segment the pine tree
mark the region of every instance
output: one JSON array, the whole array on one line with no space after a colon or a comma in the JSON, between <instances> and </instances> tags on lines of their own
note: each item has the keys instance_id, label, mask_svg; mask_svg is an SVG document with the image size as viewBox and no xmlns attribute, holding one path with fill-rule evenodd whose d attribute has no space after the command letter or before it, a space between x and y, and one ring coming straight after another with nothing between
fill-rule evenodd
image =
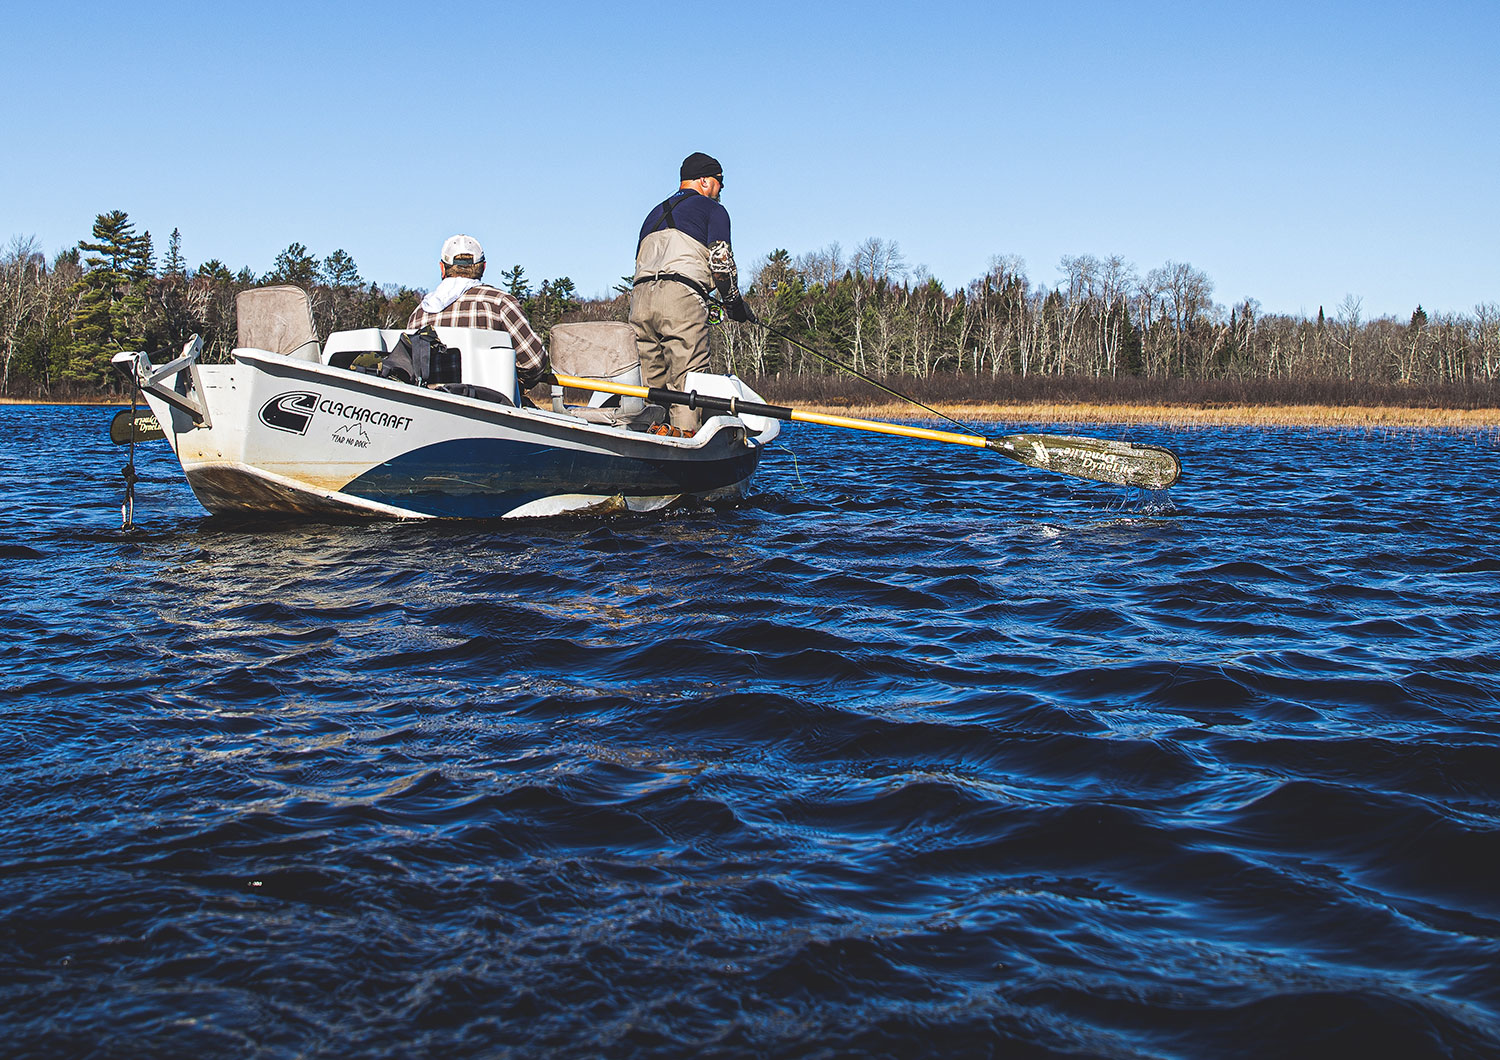
<instances>
[{"instance_id":1,"label":"pine tree","mask_svg":"<svg viewBox=\"0 0 1500 1060\"><path fill-rule=\"evenodd\" d=\"M186 265L181 252L181 238L179 229L174 228L169 239L167 256L163 266L163 275L168 276L184 276L186 271Z\"/></svg>"},{"instance_id":2,"label":"pine tree","mask_svg":"<svg viewBox=\"0 0 1500 1060\"><path fill-rule=\"evenodd\" d=\"M96 216L92 229L96 242L79 241L79 249L92 255L83 262L93 270L107 269L119 276L125 276L144 267L143 252L149 253L149 235L137 236L126 212L118 210Z\"/></svg>"},{"instance_id":3,"label":"pine tree","mask_svg":"<svg viewBox=\"0 0 1500 1060\"><path fill-rule=\"evenodd\" d=\"M524 268L519 264L514 264L512 268L501 273L501 278L507 291L516 298L523 301L530 297L530 290L525 278Z\"/></svg>"},{"instance_id":4,"label":"pine tree","mask_svg":"<svg viewBox=\"0 0 1500 1060\"><path fill-rule=\"evenodd\" d=\"M1119 348L1119 364L1121 373L1133 376L1145 376L1145 367L1143 346L1141 332L1131 320L1128 312L1122 304L1117 304L1115 311L1121 316L1121 336Z\"/></svg>"},{"instance_id":5,"label":"pine tree","mask_svg":"<svg viewBox=\"0 0 1500 1060\"><path fill-rule=\"evenodd\" d=\"M544 281L536 293L522 302L523 311L535 330L545 340L549 337L552 325L560 320L563 315L576 311L581 307L576 297L576 289L572 280L567 276L554 280Z\"/></svg>"},{"instance_id":6,"label":"pine tree","mask_svg":"<svg viewBox=\"0 0 1500 1060\"><path fill-rule=\"evenodd\" d=\"M760 282L767 288L763 293L774 294L779 288L792 274L792 265L790 253L785 248L775 248L767 257L767 262L759 277Z\"/></svg>"},{"instance_id":7,"label":"pine tree","mask_svg":"<svg viewBox=\"0 0 1500 1060\"><path fill-rule=\"evenodd\" d=\"M561 312L576 311L579 307L576 295L576 288L574 283L569 277L565 276L552 282L552 291L558 302Z\"/></svg>"},{"instance_id":8,"label":"pine tree","mask_svg":"<svg viewBox=\"0 0 1500 1060\"><path fill-rule=\"evenodd\" d=\"M190 334L203 332L201 313L191 305L185 259L181 253L181 231L174 228L169 238L166 256L159 276L151 285L151 308L145 315L145 350L178 350Z\"/></svg>"},{"instance_id":9,"label":"pine tree","mask_svg":"<svg viewBox=\"0 0 1500 1060\"><path fill-rule=\"evenodd\" d=\"M195 280L203 281L218 286L228 286L233 282L234 277L227 267L218 259L210 259L199 267L195 274Z\"/></svg>"},{"instance_id":10,"label":"pine tree","mask_svg":"<svg viewBox=\"0 0 1500 1060\"><path fill-rule=\"evenodd\" d=\"M92 231L94 242L80 240L79 250L89 255L82 260L86 270L73 289L79 299L69 327L72 336L64 376L67 380L100 383L109 377L109 357L116 351L140 348L144 340L144 315L147 285L151 274L151 246L149 233L136 235L126 213L118 210L96 216Z\"/></svg>"},{"instance_id":11,"label":"pine tree","mask_svg":"<svg viewBox=\"0 0 1500 1060\"><path fill-rule=\"evenodd\" d=\"M294 242L278 255L271 271L261 280L265 284L290 284L299 287L309 292L317 281L320 263L318 259L310 254L307 248L299 242Z\"/></svg>"},{"instance_id":12,"label":"pine tree","mask_svg":"<svg viewBox=\"0 0 1500 1060\"><path fill-rule=\"evenodd\" d=\"M148 278L156 273L156 264L152 239L150 231L144 231L139 239L138 263Z\"/></svg>"},{"instance_id":13,"label":"pine tree","mask_svg":"<svg viewBox=\"0 0 1500 1060\"><path fill-rule=\"evenodd\" d=\"M343 249L335 249L322 263L321 274L326 285L334 288L351 289L361 287L362 283L357 266L351 256Z\"/></svg>"},{"instance_id":14,"label":"pine tree","mask_svg":"<svg viewBox=\"0 0 1500 1060\"><path fill-rule=\"evenodd\" d=\"M327 290L327 295L314 305L314 318L324 335L361 323L364 309L360 297L362 282L356 265L351 256L342 249L335 249L324 261L319 271Z\"/></svg>"}]
</instances>

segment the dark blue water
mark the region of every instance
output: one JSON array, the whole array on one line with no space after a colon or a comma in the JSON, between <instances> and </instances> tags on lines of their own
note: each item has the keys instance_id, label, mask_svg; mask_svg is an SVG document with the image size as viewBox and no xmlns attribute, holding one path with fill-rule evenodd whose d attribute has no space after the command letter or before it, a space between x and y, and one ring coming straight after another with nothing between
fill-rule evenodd
<instances>
[{"instance_id":1,"label":"dark blue water","mask_svg":"<svg viewBox=\"0 0 1500 1060\"><path fill-rule=\"evenodd\" d=\"M0 708L0 1053L8 1057L733 1056L1279 1057L1500 1055L1500 507L1496 433L1134 429L1181 452L1187 473L1168 503L1029 470L976 451L803 426L765 462L754 495L738 507L626 520L463 525L269 526L211 520L196 506L163 442L143 447L136 533L119 532L120 450L107 443L107 409L0 407L0 567L7 635Z\"/></svg>"}]
</instances>

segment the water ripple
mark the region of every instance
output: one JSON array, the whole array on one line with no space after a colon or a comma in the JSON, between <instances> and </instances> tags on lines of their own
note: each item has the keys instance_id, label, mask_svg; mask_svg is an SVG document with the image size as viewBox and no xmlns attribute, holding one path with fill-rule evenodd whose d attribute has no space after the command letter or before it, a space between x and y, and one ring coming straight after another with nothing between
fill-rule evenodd
<instances>
[{"instance_id":1,"label":"water ripple","mask_svg":"<svg viewBox=\"0 0 1500 1060\"><path fill-rule=\"evenodd\" d=\"M1177 447L1191 472L1165 502L928 447L800 427L739 506L624 518L511 524L309 526L207 518L161 446L141 448L136 532L118 532L121 453L106 442L107 410L0 407L6 441L0 562L11 641L0 699L0 1028L7 1056L831 1056L1228 1057L1363 1055L1490 1057L1500 1052L1500 910L1488 865L1500 863L1499 554L1490 537L1500 510L1492 433L1130 429L1130 436Z\"/></svg>"}]
</instances>

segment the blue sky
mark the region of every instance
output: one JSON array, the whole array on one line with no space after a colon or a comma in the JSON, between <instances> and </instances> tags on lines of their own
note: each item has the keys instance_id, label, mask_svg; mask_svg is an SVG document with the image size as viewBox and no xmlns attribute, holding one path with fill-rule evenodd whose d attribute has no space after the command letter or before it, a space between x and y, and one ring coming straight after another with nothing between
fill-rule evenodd
<instances>
[{"instance_id":1,"label":"blue sky","mask_svg":"<svg viewBox=\"0 0 1500 1060\"><path fill-rule=\"evenodd\" d=\"M830 3L441 5L312 3L26 5L0 0L8 57L0 76L0 111L10 150L0 174L0 240L35 235L49 255L85 236L96 213L121 208L163 248L175 226L190 267L212 257L262 273L293 240L320 256L345 248L368 280L430 287L441 240L463 230L483 241L493 270L521 262L532 280L569 275L585 295L602 294L632 267L635 235L646 209L673 188L682 156L703 149L723 161L741 271L777 246L798 253L879 236L951 288L982 275L995 255L1020 255L1033 282L1055 284L1063 254L1121 255L1142 273L1171 260L1206 271L1222 305L1253 296L1266 311L1315 313L1356 295L1367 316L1470 309L1500 299L1500 90L1496 89L1500 2L1441 2L1427 9L1380 0L1288 3L1086 2L884 5Z\"/></svg>"}]
</instances>

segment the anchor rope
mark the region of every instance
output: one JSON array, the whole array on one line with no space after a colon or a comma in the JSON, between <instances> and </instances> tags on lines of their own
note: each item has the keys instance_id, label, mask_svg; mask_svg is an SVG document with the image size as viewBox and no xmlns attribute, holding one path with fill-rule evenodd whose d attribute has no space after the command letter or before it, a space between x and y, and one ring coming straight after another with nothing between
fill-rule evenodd
<instances>
[{"instance_id":1,"label":"anchor rope","mask_svg":"<svg viewBox=\"0 0 1500 1060\"><path fill-rule=\"evenodd\" d=\"M121 474L125 481L125 493L121 504L122 524L122 532L133 529L134 489L138 476L135 469L134 458L136 435L136 412L140 392L138 374L133 370L132 375L130 428L127 463Z\"/></svg>"}]
</instances>

